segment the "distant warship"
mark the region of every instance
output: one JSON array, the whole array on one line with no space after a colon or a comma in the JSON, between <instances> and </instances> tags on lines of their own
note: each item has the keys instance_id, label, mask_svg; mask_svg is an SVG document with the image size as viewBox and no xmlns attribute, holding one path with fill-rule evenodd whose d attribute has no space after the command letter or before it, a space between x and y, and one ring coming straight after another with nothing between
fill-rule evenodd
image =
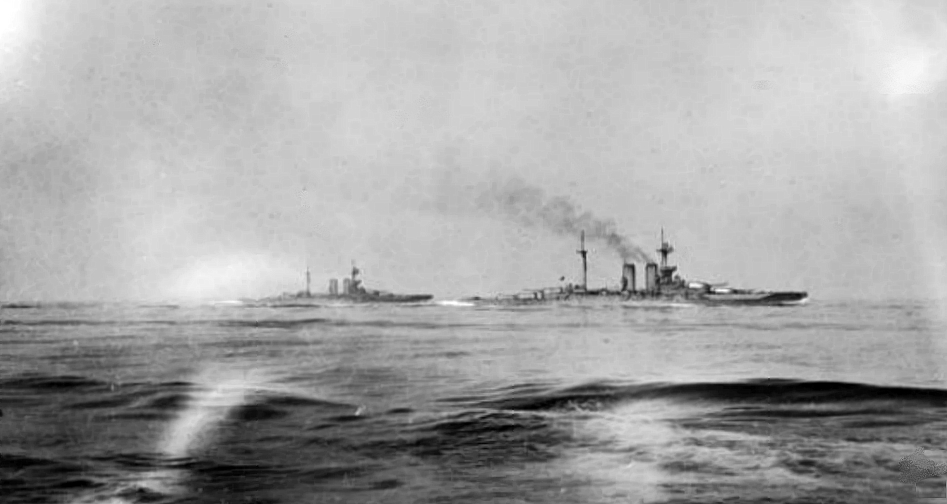
<instances>
[{"instance_id":1,"label":"distant warship","mask_svg":"<svg viewBox=\"0 0 947 504\"><path fill-rule=\"evenodd\" d=\"M330 279L327 293L321 294L315 294L310 291L311 278L309 268L306 269L306 289L295 293L288 292L277 296L251 301L251 303L272 306L306 306L337 302L360 303L409 303L427 301L434 297L428 294L397 294L384 291L366 289L358 277L361 272L353 262L350 276L343 279L341 292L340 293L338 279Z\"/></svg>"},{"instance_id":2,"label":"distant warship","mask_svg":"<svg viewBox=\"0 0 947 504\"><path fill-rule=\"evenodd\" d=\"M729 288L726 283L713 284L699 281L686 281L676 274L677 266L669 266L667 259L674 249L664 236L663 228L661 234L661 246L657 251L661 256L661 263L649 262L645 265L645 289L636 289L636 268L634 263L623 263L619 289L589 289L587 283L587 254L584 230L580 236L580 249L576 251L582 259L582 283L578 286L570 284L556 288L531 289L515 294L503 294L493 297L472 297L464 300L477 303L522 304L552 301L562 301L587 298L611 298L629 302L646 301L662 301L725 305L775 305L796 304L806 301L809 293L801 291L775 291Z\"/></svg>"}]
</instances>

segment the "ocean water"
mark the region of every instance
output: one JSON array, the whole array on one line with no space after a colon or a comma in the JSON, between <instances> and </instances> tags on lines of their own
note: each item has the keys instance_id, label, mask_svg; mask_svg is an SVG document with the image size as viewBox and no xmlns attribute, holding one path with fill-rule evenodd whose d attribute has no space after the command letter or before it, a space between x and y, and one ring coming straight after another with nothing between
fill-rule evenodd
<instances>
[{"instance_id":1,"label":"ocean water","mask_svg":"<svg viewBox=\"0 0 947 504\"><path fill-rule=\"evenodd\" d=\"M906 502L922 496L945 496L945 477L923 480L917 487L900 481L899 461L921 446L935 462L947 462L947 345L936 305L917 303L837 303L817 301L797 307L711 307L580 302L558 306L482 307L446 302L404 306L334 306L277 309L231 305L8 305L0 309L0 496L3 503L405 503Z\"/></svg>"}]
</instances>

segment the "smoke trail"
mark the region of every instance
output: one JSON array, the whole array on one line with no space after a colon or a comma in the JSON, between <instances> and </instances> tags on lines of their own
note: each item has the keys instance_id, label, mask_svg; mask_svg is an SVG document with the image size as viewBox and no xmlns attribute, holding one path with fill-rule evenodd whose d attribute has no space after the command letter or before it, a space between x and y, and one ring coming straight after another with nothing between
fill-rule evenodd
<instances>
[{"instance_id":1,"label":"smoke trail","mask_svg":"<svg viewBox=\"0 0 947 504\"><path fill-rule=\"evenodd\" d=\"M587 211L581 212L577 205L568 198L563 196L547 197L542 189L531 186L521 179L513 178L504 183L494 182L477 199L478 210L514 219L519 224L548 230L561 235L574 236L584 230L588 239L601 241L617 253L626 261L649 262L653 259L643 250L618 232L616 223L610 219L601 219Z\"/></svg>"}]
</instances>

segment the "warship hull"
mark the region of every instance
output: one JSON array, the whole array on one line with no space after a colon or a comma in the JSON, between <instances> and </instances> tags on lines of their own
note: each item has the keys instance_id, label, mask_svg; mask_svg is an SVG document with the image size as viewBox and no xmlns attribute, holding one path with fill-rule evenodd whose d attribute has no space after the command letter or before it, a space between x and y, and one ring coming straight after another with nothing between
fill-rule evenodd
<instances>
[{"instance_id":1,"label":"warship hull","mask_svg":"<svg viewBox=\"0 0 947 504\"><path fill-rule=\"evenodd\" d=\"M255 300L246 300L243 304L278 307L297 307L320 306L343 304L378 304L419 303L431 300L434 296L423 294L392 294L394 295L364 296L320 296L285 298L267 298Z\"/></svg>"},{"instance_id":2,"label":"warship hull","mask_svg":"<svg viewBox=\"0 0 947 504\"><path fill-rule=\"evenodd\" d=\"M707 304L728 305L791 305L803 303L809 298L807 292L787 292L768 292L741 294L709 294L702 297L700 301Z\"/></svg>"},{"instance_id":3,"label":"warship hull","mask_svg":"<svg viewBox=\"0 0 947 504\"><path fill-rule=\"evenodd\" d=\"M587 293L531 295L503 295L491 298L479 297L464 298L460 301L481 305L523 306L556 303L585 303L606 302L646 306L674 304L688 304L714 306L789 306L801 304L808 300L807 292L762 292L743 294L717 294L687 293L650 295L638 292L612 292L605 293Z\"/></svg>"},{"instance_id":4,"label":"warship hull","mask_svg":"<svg viewBox=\"0 0 947 504\"><path fill-rule=\"evenodd\" d=\"M419 303L431 300L433 296L429 294L401 294L378 290L366 289L359 278L360 271L353 263L351 277L344 279L340 292L337 279L330 279L328 293L311 293L310 288L310 274L307 266L306 275L306 290L294 293L288 292L281 295L254 300L244 300L244 304L260 306L285 307L296 307L327 306L343 304L398 304Z\"/></svg>"},{"instance_id":5,"label":"warship hull","mask_svg":"<svg viewBox=\"0 0 947 504\"><path fill-rule=\"evenodd\" d=\"M661 263L649 262L645 265L645 284L643 289L636 288L636 266L627 262L622 265L621 288L588 289L587 280L587 253L584 232L580 235L580 249L576 251L582 258L582 283L576 286L571 284L554 288L529 289L519 293L492 297L472 297L461 300L475 304L500 305L529 305L556 302L590 302L598 300L634 304L676 304L770 306L795 305L804 303L809 298L806 291L775 291L726 287L726 283L713 284L700 281L687 281L676 274L677 267L668 265L667 256L675 250L664 238L664 233L662 228L661 247L657 250L661 255Z\"/></svg>"}]
</instances>

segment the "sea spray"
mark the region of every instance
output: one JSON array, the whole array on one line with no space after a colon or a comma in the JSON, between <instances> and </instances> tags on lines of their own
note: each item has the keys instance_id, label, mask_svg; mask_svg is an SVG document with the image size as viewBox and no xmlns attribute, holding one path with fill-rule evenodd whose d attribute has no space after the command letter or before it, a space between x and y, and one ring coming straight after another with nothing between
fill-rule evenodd
<instances>
[{"instance_id":1,"label":"sea spray","mask_svg":"<svg viewBox=\"0 0 947 504\"><path fill-rule=\"evenodd\" d=\"M181 460L192 456L196 451L209 444L216 430L228 417L231 411L245 404L251 392L263 388L268 381L258 372L218 367L209 367L196 374L191 383L195 386L183 408L158 441L157 450L158 459L153 469L135 475L131 483L120 484L103 492L99 491L77 497L71 504L112 503L124 503L136 502L144 495L165 495L181 493L183 484L187 477L187 471L180 466Z\"/></svg>"},{"instance_id":2,"label":"sea spray","mask_svg":"<svg viewBox=\"0 0 947 504\"><path fill-rule=\"evenodd\" d=\"M246 404L254 393L286 394L299 395L300 391L274 384L278 381L272 374L265 374L259 371L210 366L196 374L189 380L193 388L189 393L183 408L158 440L153 467L146 471L116 477L114 482L94 491L78 495L68 502L72 504L129 504L137 502L160 500L162 496L185 494L188 475L188 459L210 444L220 426L226 421L233 410ZM365 413L365 406L359 406L353 414L357 416Z\"/></svg>"},{"instance_id":3,"label":"sea spray","mask_svg":"<svg viewBox=\"0 0 947 504\"><path fill-rule=\"evenodd\" d=\"M194 385L198 388L190 397L184 408L167 430L159 445L159 452L170 458L181 458L189 456L196 450L208 443L216 427L224 421L233 409L243 405L249 392L264 385L266 381L257 373L241 370L228 370L217 368L210 368L197 375L193 381Z\"/></svg>"}]
</instances>

